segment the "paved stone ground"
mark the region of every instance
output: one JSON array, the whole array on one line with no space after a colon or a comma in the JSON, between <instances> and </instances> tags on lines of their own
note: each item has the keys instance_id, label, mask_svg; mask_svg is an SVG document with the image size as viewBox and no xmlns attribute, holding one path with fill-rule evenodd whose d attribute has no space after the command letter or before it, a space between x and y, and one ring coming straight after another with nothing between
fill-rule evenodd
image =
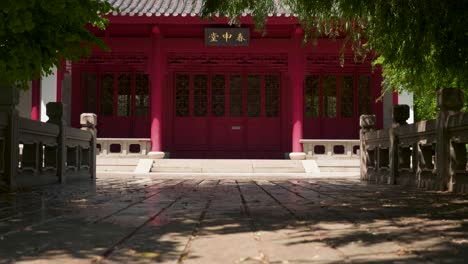
<instances>
[{"instance_id":1,"label":"paved stone ground","mask_svg":"<svg viewBox=\"0 0 468 264\"><path fill-rule=\"evenodd\" d=\"M63 186L52 186L31 191L22 191L11 195L0 194L0 263L249 263L468 263L468 196L414 190L395 186L367 185L355 179L306 179L262 178L255 180L246 178L230 179L199 178L189 179L120 175L99 177L95 185L89 182Z\"/></svg>"}]
</instances>

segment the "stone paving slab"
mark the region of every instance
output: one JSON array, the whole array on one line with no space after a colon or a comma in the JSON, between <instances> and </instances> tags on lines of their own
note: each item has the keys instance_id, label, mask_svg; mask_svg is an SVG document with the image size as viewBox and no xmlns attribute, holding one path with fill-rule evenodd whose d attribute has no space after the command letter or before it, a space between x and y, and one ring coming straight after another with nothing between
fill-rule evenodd
<instances>
[{"instance_id":1,"label":"stone paving slab","mask_svg":"<svg viewBox=\"0 0 468 264\"><path fill-rule=\"evenodd\" d=\"M455 263L468 263L468 196L441 192L431 192L397 186L370 185L355 178L313 178L261 177L257 178L239 177L160 177L153 175L111 175L101 174L96 181L46 187L9 194L0 194L0 263L222 263Z\"/></svg>"}]
</instances>

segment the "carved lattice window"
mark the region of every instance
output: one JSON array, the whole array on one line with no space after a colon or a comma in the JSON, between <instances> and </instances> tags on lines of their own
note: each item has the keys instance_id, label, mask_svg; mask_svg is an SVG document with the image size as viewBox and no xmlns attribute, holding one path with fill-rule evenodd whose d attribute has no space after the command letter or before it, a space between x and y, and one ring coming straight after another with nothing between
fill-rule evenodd
<instances>
[{"instance_id":1,"label":"carved lattice window","mask_svg":"<svg viewBox=\"0 0 468 264\"><path fill-rule=\"evenodd\" d=\"M104 116L108 116L113 115L114 92L114 75L109 73L107 74L103 74L101 80L100 106L100 114Z\"/></svg>"},{"instance_id":2,"label":"carved lattice window","mask_svg":"<svg viewBox=\"0 0 468 264\"><path fill-rule=\"evenodd\" d=\"M97 90L96 91L97 81L97 74L95 73L83 73L82 76L82 80L83 102L83 112L86 113L96 113L96 98L97 98L96 94Z\"/></svg>"},{"instance_id":3,"label":"carved lattice window","mask_svg":"<svg viewBox=\"0 0 468 264\"><path fill-rule=\"evenodd\" d=\"M306 76L305 85L305 94L304 98L305 116L307 117L311 117L315 118L319 116L319 75L308 75Z\"/></svg>"},{"instance_id":4,"label":"carved lattice window","mask_svg":"<svg viewBox=\"0 0 468 264\"><path fill-rule=\"evenodd\" d=\"M146 116L148 115L149 107L149 78L147 74L142 74L140 73L135 75L135 115L138 116Z\"/></svg>"},{"instance_id":5,"label":"carved lattice window","mask_svg":"<svg viewBox=\"0 0 468 264\"><path fill-rule=\"evenodd\" d=\"M193 97L194 109L193 114L194 112L194 116L205 116L207 115L208 93L208 76L204 74L196 74L198 75L194 75L194 93Z\"/></svg>"},{"instance_id":6,"label":"carved lattice window","mask_svg":"<svg viewBox=\"0 0 468 264\"><path fill-rule=\"evenodd\" d=\"M130 114L130 110L131 104L130 106L131 98L131 75L127 73L120 73L118 76L118 100L117 104L118 108L118 116L129 116Z\"/></svg>"},{"instance_id":7,"label":"carved lattice window","mask_svg":"<svg viewBox=\"0 0 468 264\"><path fill-rule=\"evenodd\" d=\"M322 89L323 87L323 117L333 118L336 117L336 110L337 106L336 97L336 76L332 75L324 75L323 78Z\"/></svg>"},{"instance_id":8,"label":"carved lattice window","mask_svg":"<svg viewBox=\"0 0 468 264\"><path fill-rule=\"evenodd\" d=\"M256 117L260 116L261 112L261 79L259 75L248 75L247 82L247 113L249 117Z\"/></svg>"},{"instance_id":9,"label":"carved lattice window","mask_svg":"<svg viewBox=\"0 0 468 264\"><path fill-rule=\"evenodd\" d=\"M352 75L344 75L343 77L342 75L341 90L341 116L349 118L354 116L354 80Z\"/></svg>"},{"instance_id":10,"label":"carved lattice window","mask_svg":"<svg viewBox=\"0 0 468 264\"><path fill-rule=\"evenodd\" d=\"M267 117L277 117L279 113L279 91L280 83L279 76L277 75L265 75L265 112Z\"/></svg>"},{"instance_id":11,"label":"carved lattice window","mask_svg":"<svg viewBox=\"0 0 468 264\"><path fill-rule=\"evenodd\" d=\"M212 116L219 117L224 116L225 114L225 76L216 74L212 76L212 108L211 110Z\"/></svg>"},{"instance_id":12,"label":"carved lattice window","mask_svg":"<svg viewBox=\"0 0 468 264\"><path fill-rule=\"evenodd\" d=\"M187 74L177 74L176 77L176 103L175 108L176 112L176 116L180 117L184 117L189 116L189 105L190 89L189 91L190 86L189 84L190 76Z\"/></svg>"},{"instance_id":13,"label":"carved lattice window","mask_svg":"<svg viewBox=\"0 0 468 264\"><path fill-rule=\"evenodd\" d=\"M242 115L243 109L243 93L242 76L240 75L231 75L230 78L230 116L233 117L241 117Z\"/></svg>"},{"instance_id":14,"label":"carved lattice window","mask_svg":"<svg viewBox=\"0 0 468 264\"><path fill-rule=\"evenodd\" d=\"M359 84L358 88L359 94L359 113L360 115L365 114L371 114L371 80L369 75L362 75L360 76L359 77Z\"/></svg>"}]
</instances>

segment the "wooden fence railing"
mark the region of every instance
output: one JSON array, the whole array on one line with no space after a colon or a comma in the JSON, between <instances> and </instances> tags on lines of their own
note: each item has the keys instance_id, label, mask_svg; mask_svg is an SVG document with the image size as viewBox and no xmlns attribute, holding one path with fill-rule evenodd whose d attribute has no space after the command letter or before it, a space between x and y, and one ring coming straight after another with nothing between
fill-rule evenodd
<instances>
[{"instance_id":1,"label":"wooden fence railing","mask_svg":"<svg viewBox=\"0 0 468 264\"><path fill-rule=\"evenodd\" d=\"M406 124L409 114L409 107L405 105L398 105L393 107L393 128L374 131L375 115L363 115L360 120L361 132L361 179L370 182L390 184L412 185L428 189L468 193L467 147L468 141L468 113L461 112L464 102L462 89L440 89L437 94L437 103L439 110L437 119L419 122L412 124Z\"/></svg>"},{"instance_id":2,"label":"wooden fence railing","mask_svg":"<svg viewBox=\"0 0 468 264\"><path fill-rule=\"evenodd\" d=\"M12 190L19 188L70 181L77 179L95 179L95 170L96 164L95 160L96 152L96 114L81 114L81 121L82 129L66 127L63 120L63 103L48 103L46 107L49 121L45 123L19 117L16 108L18 101L18 91L13 88L0 87L2 95L0 99L0 184L1 190Z\"/></svg>"}]
</instances>

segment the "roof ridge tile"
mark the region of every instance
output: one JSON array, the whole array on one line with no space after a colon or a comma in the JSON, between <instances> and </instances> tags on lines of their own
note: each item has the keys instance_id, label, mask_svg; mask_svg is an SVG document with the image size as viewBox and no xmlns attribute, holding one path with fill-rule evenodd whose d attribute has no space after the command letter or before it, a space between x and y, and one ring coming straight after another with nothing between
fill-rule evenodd
<instances>
[{"instance_id":1,"label":"roof ridge tile","mask_svg":"<svg viewBox=\"0 0 468 264\"><path fill-rule=\"evenodd\" d=\"M200 16L203 6L203 0L98 0L107 2L120 11L111 13L115 16L122 15L128 15L132 16L136 14L140 16L144 15L149 16ZM289 7L282 5L283 0L274 0L275 7L275 11L267 15L270 16L284 16L286 17L293 16ZM251 14L250 10L245 10L241 16L246 16Z\"/></svg>"}]
</instances>

